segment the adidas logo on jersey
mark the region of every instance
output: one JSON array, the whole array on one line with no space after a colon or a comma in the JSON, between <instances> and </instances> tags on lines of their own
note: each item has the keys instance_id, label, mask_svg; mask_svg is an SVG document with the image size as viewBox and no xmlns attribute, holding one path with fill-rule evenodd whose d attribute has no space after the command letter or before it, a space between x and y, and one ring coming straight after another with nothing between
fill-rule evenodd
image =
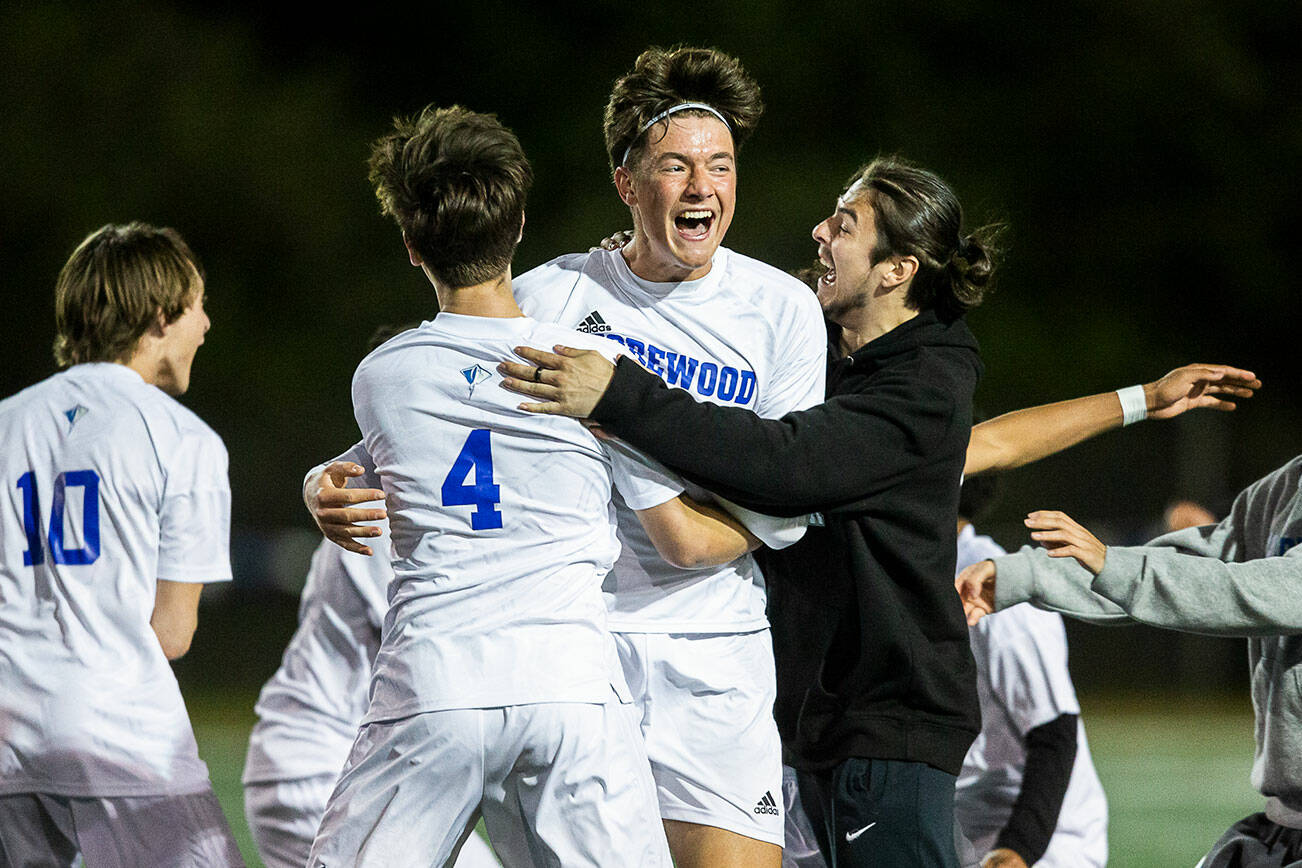
<instances>
[{"instance_id":1,"label":"adidas logo on jersey","mask_svg":"<svg viewBox=\"0 0 1302 868\"><path fill-rule=\"evenodd\" d=\"M770 791L766 791L753 810L755 814L765 814L778 815L780 812Z\"/></svg>"},{"instance_id":2,"label":"adidas logo on jersey","mask_svg":"<svg viewBox=\"0 0 1302 868\"><path fill-rule=\"evenodd\" d=\"M574 328L578 331L590 334L602 334L610 332L611 328L604 320L601 316L598 311L594 310L579 324Z\"/></svg>"}]
</instances>

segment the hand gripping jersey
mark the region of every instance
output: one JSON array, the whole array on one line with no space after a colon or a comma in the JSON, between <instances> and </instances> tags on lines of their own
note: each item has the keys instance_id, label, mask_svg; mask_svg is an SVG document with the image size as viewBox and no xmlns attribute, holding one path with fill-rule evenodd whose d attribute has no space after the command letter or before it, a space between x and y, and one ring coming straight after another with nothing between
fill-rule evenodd
<instances>
[{"instance_id":1,"label":"hand gripping jersey","mask_svg":"<svg viewBox=\"0 0 1302 868\"><path fill-rule=\"evenodd\" d=\"M252 732L243 777L244 783L300 779L325 774L335 775L342 768L367 707L371 667L379 646L380 630L387 607L386 590L392 578L387 522L381 522L384 535L366 540L375 553L369 557L347 551L324 539L313 555L299 609L299 624L284 653L280 667L262 689L255 709L259 719Z\"/></svg>"},{"instance_id":2,"label":"hand gripping jersey","mask_svg":"<svg viewBox=\"0 0 1302 868\"><path fill-rule=\"evenodd\" d=\"M958 823L980 857L989 851L1011 815L1014 802L1021 791L1026 758L1025 733L1066 714L1081 714L1067 665L1067 642L1061 616L1026 605L1015 606L982 619L970 632L977 670L983 729L968 752L956 786L955 806ZM1054 834L1040 864L1048 866L1103 866L1107 859L1107 803L1093 765L1082 722L1078 720L1076 757ZM969 524L959 534L957 568L1007 553L989 537L977 535Z\"/></svg>"},{"instance_id":3,"label":"hand gripping jersey","mask_svg":"<svg viewBox=\"0 0 1302 868\"><path fill-rule=\"evenodd\" d=\"M123 365L99 363L75 366L0 402L0 476L5 488L0 519L0 793L42 792L70 796L122 796L183 794L207 789L207 768L200 759L176 680L150 624L158 580L208 582L229 580L229 494L226 451L219 437L190 411Z\"/></svg>"},{"instance_id":4,"label":"hand gripping jersey","mask_svg":"<svg viewBox=\"0 0 1302 868\"><path fill-rule=\"evenodd\" d=\"M619 251L600 251L563 256L526 273L514 282L514 293L526 315L607 339L672 385L683 388L699 400L748 408L768 419L823 401L827 345L825 327L815 295L796 279L768 265L720 247L705 278L677 283L652 283L632 274ZM667 632L690 633L741 632L767 628L763 579L750 554L724 566L689 571L672 567L661 559L626 502L616 498L621 554L605 585L610 606L610 628L618 632ZM705 492L689 484L687 494L702 498Z\"/></svg>"},{"instance_id":5,"label":"hand gripping jersey","mask_svg":"<svg viewBox=\"0 0 1302 868\"><path fill-rule=\"evenodd\" d=\"M612 476L636 509L660 504L679 493L655 474L622 472L626 458L610 455L577 420L532 414L516 409L522 398L501 388L496 365L518 346L566 343L610 352L610 344L527 318L498 319L444 314L383 344L362 362L353 379L353 404L365 451L387 494L395 577L373 676L367 723L391 720L419 712L555 702L607 703L613 688L626 697L599 587L617 552L610 501Z\"/></svg>"}]
</instances>

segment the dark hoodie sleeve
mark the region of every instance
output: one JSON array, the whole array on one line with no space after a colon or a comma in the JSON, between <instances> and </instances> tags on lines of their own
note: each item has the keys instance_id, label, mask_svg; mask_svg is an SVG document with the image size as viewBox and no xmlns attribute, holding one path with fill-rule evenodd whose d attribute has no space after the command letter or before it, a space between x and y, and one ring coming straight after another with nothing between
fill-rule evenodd
<instances>
[{"instance_id":1,"label":"dark hoodie sleeve","mask_svg":"<svg viewBox=\"0 0 1302 868\"><path fill-rule=\"evenodd\" d=\"M683 390L668 388L661 379L626 357L619 360L614 378L591 416L616 436L680 471L700 485L750 509L781 516L842 510L887 488L933 458L939 450L964 449L969 431L967 414L956 412L954 394L972 393L942 377L930 382L909 370L874 377L869 391L833 397L823 404L772 420L763 419L746 409L698 402Z\"/></svg>"}]
</instances>

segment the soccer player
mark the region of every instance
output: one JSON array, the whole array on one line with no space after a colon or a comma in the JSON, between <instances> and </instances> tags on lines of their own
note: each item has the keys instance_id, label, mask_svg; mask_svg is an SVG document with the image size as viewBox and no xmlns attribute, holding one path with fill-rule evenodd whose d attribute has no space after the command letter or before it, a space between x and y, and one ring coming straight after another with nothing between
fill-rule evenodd
<instances>
[{"instance_id":1,"label":"soccer player","mask_svg":"<svg viewBox=\"0 0 1302 868\"><path fill-rule=\"evenodd\" d=\"M252 731L243 774L245 815L264 863L270 868L300 868L305 865L328 798L338 778L367 707L372 664L379 647L388 586L394 577L386 522L382 535L371 540L374 558L348 552L323 539L312 559L299 609L299 623L277 671L261 690L256 709L259 719ZM456 863L459 868L499 865L480 837L469 835Z\"/></svg>"},{"instance_id":2,"label":"soccer player","mask_svg":"<svg viewBox=\"0 0 1302 868\"><path fill-rule=\"evenodd\" d=\"M305 865L328 798L343 767L367 706L371 668L380 644L382 626L387 607L387 589L393 578L387 521L376 523L382 534L371 540L374 558L348 552L323 540L313 555L300 602L298 626L285 651L279 668L263 687L255 708L259 719L252 730L243 773L245 815L264 863L270 868L300 868ZM481 838L470 835L457 858L459 868L499 865ZM370 338L368 352L417 324L381 328Z\"/></svg>"},{"instance_id":3,"label":"soccer player","mask_svg":"<svg viewBox=\"0 0 1302 868\"><path fill-rule=\"evenodd\" d=\"M1101 868L1107 861L1107 802L1092 763L1074 687L1067 666L1067 642L1061 616L1021 604L970 627L982 721L980 733L967 754L957 782L955 800L956 822L964 837L959 841L960 859L965 868L1013 868ZM998 476L988 475L965 479L959 499L958 568L1006 553L990 537L978 534L972 522L983 514L993 497Z\"/></svg>"},{"instance_id":4,"label":"soccer player","mask_svg":"<svg viewBox=\"0 0 1302 868\"><path fill-rule=\"evenodd\" d=\"M758 88L736 59L712 49L651 49L638 56L632 70L615 83L605 114L605 140L616 190L631 212L635 236L624 249L561 256L514 281L520 306L529 316L609 339L667 381L702 400L774 418L823 398L826 336L816 300L799 281L772 267L721 246L736 209L737 152L763 113ZM615 499L622 553L606 581L610 615L625 673L642 715L641 726L673 855L679 868L779 865L782 839L780 743L772 714L775 684L763 577L750 554L718 567L684 569L661 558L625 497ZM377 514L348 508L370 494L317 491L332 476L320 473L306 481L306 494L325 533L343 546L363 550L347 528L348 521Z\"/></svg>"},{"instance_id":5,"label":"soccer player","mask_svg":"<svg viewBox=\"0 0 1302 868\"><path fill-rule=\"evenodd\" d=\"M1264 868L1302 863L1302 731L1297 710L1302 707L1302 684L1298 677L1302 647L1302 455L1247 487L1237 496L1227 517L1218 523L1167 533L1142 546L1106 546L1071 518L1058 511L1035 511L1025 521L1033 539L1048 549L1031 549L969 566L955 579L970 622L1022 602L1100 624L1140 623L1210 635L1247 637L1256 723L1252 784L1266 799L1265 810L1234 824L1199 863L1202 868Z\"/></svg>"},{"instance_id":6,"label":"soccer player","mask_svg":"<svg viewBox=\"0 0 1302 868\"><path fill-rule=\"evenodd\" d=\"M369 708L311 850L310 865L400 865L417 852L436 865L453 859L480 814L504 865L669 865L652 779L599 588L617 552L610 502L612 475L661 555L683 567L730 562L758 544L741 526L714 509L692 503L654 468L605 451L592 434L572 420L547 420L520 411L495 381L493 362L523 340L581 337L566 329L524 317L513 298L510 262L521 233L531 170L515 137L493 118L455 108L427 110L374 145L370 173L383 207L401 227L410 259L434 285L441 311L436 318L387 342L363 360L353 379L354 412L363 435L359 452L388 502L395 577L372 678ZM609 342L592 337L588 345L614 349Z\"/></svg>"},{"instance_id":7,"label":"soccer player","mask_svg":"<svg viewBox=\"0 0 1302 868\"><path fill-rule=\"evenodd\" d=\"M225 445L205 423L175 400L189 385L193 358L210 324L204 310L204 276L197 259L175 230L134 223L104 226L85 239L66 262L57 281L55 362L65 370L0 402L0 474L7 488L0 531L0 791L0 865L72 865L79 851L91 866L224 866L244 865L208 779L169 660L185 655L196 628L199 597L205 583L229 580L229 491Z\"/></svg>"}]
</instances>

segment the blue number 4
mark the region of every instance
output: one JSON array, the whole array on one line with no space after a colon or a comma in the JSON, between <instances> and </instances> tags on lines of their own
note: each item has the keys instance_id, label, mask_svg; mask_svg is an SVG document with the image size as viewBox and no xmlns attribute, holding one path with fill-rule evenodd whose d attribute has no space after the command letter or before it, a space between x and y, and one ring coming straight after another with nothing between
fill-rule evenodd
<instances>
[{"instance_id":1,"label":"blue number 4","mask_svg":"<svg viewBox=\"0 0 1302 868\"><path fill-rule=\"evenodd\" d=\"M500 487L493 482L493 466L491 448L490 429L475 429L469 435L442 484L441 492L443 506L457 506L472 505L477 508L471 515L471 525L473 530L497 529L502 527L502 514L496 507L501 502ZM473 470L474 484L466 482Z\"/></svg>"},{"instance_id":2,"label":"blue number 4","mask_svg":"<svg viewBox=\"0 0 1302 868\"><path fill-rule=\"evenodd\" d=\"M59 473L55 480L48 540L52 560L57 564L84 565L94 563L100 552L99 513L99 478L93 469ZM45 561L40 530L40 512L38 488L33 473L29 471L18 478L17 487L23 492L23 522L28 548L24 553L24 566L40 565ZM65 547L64 535L66 491L67 487L82 487L84 491L82 514L83 543L81 548L70 549Z\"/></svg>"}]
</instances>

